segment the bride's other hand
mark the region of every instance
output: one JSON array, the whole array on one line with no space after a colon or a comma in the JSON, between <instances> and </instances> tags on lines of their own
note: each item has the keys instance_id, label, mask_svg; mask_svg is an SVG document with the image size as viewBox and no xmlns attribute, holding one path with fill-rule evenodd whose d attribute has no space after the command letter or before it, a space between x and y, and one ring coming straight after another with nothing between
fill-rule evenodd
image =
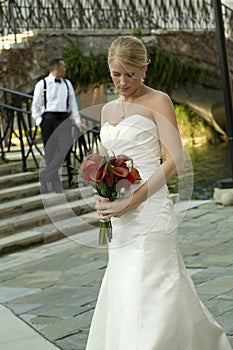
<instances>
[{"instance_id":1,"label":"bride's other hand","mask_svg":"<svg viewBox=\"0 0 233 350\"><path fill-rule=\"evenodd\" d=\"M96 195L95 198L96 202L95 207L99 216L98 217L99 220L115 217L119 218L120 217L124 214L130 209L131 209L130 203L132 199L132 196L127 197L120 199L115 199L117 200L111 202L108 198L105 198L98 195Z\"/></svg>"}]
</instances>

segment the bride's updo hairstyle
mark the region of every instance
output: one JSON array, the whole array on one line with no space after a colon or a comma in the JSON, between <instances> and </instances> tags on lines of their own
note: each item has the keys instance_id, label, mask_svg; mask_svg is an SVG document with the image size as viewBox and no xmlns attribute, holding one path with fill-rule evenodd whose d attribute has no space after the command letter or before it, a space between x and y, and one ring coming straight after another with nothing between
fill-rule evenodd
<instances>
[{"instance_id":1,"label":"bride's updo hairstyle","mask_svg":"<svg viewBox=\"0 0 233 350\"><path fill-rule=\"evenodd\" d=\"M124 64L142 68L149 63L147 52L146 48L142 41L134 36L123 36L113 41L109 49L108 54L108 64L110 64L113 60L117 60Z\"/></svg>"}]
</instances>

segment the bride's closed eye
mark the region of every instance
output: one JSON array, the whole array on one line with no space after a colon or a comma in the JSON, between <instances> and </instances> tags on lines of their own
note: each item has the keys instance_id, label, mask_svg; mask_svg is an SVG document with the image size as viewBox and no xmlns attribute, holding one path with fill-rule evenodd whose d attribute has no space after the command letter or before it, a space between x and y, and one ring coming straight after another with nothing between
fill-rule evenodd
<instances>
[{"instance_id":1,"label":"bride's closed eye","mask_svg":"<svg viewBox=\"0 0 233 350\"><path fill-rule=\"evenodd\" d=\"M136 73L126 73L125 76L129 78L133 78L135 74ZM119 77L121 76L121 74L116 72L114 72L113 71L112 76Z\"/></svg>"}]
</instances>

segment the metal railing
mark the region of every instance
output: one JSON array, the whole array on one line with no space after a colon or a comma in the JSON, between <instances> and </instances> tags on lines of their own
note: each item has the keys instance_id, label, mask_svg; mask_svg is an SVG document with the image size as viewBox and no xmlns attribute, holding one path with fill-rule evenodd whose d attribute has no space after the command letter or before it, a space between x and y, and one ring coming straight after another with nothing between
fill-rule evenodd
<instances>
[{"instance_id":1,"label":"metal railing","mask_svg":"<svg viewBox=\"0 0 233 350\"><path fill-rule=\"evenodd\" d=\"M42 154L36 142L36 136L38 128L34 125L30 112L32 96L22 93L0 87L0 92L2 93L0 105L1 124L0 135L1 158L5 160L7 152L14 152L14 143L16 139L19 143L22 163L22 168L25 172L28 168L27 161L31 154L37 168L39 165L34 151L38 151L41 156Z\"/></svg>"},{"instance_id":2,"label":"metal railing","mask_svg":"<svg viewBox=\"0 0 233 350\"><path fill-rule=\"evenodd\" d=\"M40 127L36 127L34 120L31 116L31 109L32 97L33 96L16 91L0 87L0 149L2 161L5 161L8 154L15 152L20 153L20 160L22 163L22 171L27 171L28 169L39 168L40 161L43 156L43 147L40 132ZM95 147L98 149L99 134L98 123L97 121L85 115L81 115L83 124L85 124L87 128L85 134L74 137L74 142L66 160L68 180L70 185L72 181L72 170L76 165L82 161L83 157ZM78 128L74 125L74 134ZM19 145L16 148L15 141Z\"/></svg>"},{"instance_id":3,"label":"metal railing","mask_svg":"<svg viewBox=\"0 0 233 350\"><path fill-rule=\"evenodd\" d=\"M29 31L35 29L105 29L111 28L116 29L146 29L150 30L163 29L171 29L182 30L186 29L197 30L210 30L215 28L215 19L214 12L211 0L158 0L154 1L148 0L37 0L33 1L29 0L2 0L0 4L0 36L4 37L13 34L16 39L17 34ZM222 5L226 34L231 36L233 19L232 10L225 5Z\"/></svg>"}]
</instances>

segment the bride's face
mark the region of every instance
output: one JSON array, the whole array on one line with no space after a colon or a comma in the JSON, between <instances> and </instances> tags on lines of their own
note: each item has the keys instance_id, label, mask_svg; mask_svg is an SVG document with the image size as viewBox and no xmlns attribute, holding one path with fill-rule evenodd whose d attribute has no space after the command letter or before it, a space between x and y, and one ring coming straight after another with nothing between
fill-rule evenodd
<instances>
[{"instance_id":1,"label":"bride's face","mask_svg":"<svg viewBox=\"0 0 233 350\"><path fill-rule=\"evenodd\" d=\"M142 85L142 79L145 73L145 68L143 68L127 65L121 63L117 60L113 60L109 65L110 72L112 80L116 88L119 90L120 94L126 97L133 95Z\"/></svg>"}]
</instances>

